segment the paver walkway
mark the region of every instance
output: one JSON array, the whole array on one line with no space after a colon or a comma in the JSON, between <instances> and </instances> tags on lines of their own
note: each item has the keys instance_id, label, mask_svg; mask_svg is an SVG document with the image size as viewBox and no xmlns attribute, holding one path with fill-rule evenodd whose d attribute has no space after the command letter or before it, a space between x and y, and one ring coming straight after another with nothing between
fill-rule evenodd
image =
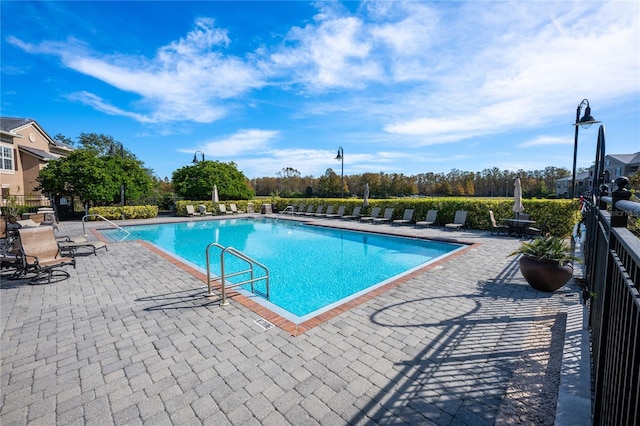
<instances>
[{"instance_id":1,"label":"paver walkway","mask_svg":"<svg viewBox=\"0 0 640 426\"><path fill-rule=\"evenodd\" d=\"M111 243L108 251L79 257L70 279L52 285L29 286L25 280L10 281L4 270L0 287L1 328L0 421L2 425L218 425L323 425L430 424L446 425L553 424L566 310L579 302L578 289L573 283L550 295L530 289L519 272L516 258L506 256L520 244L520 240L471 231L452 232L385 225L363 225L338 221L342 225L410 235L453 238L478 243L476 247L296 337L279 328L264 329L255 322L261 317L235 301L223 308L214 300L204 298L203 282L136 241ZM59 234L82 235L82 228L78 222L62 222Z\"/></svg>"}]
</instances>

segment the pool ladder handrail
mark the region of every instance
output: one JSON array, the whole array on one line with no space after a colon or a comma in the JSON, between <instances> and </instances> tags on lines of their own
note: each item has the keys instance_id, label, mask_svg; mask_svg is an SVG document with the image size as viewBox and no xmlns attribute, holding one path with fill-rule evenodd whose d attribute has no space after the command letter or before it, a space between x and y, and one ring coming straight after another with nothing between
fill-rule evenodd
<instances>
[{"instance_id":1,"label":"pool ladder handrail","mask_svg":"<svg viewBox=\"0 0 640 426\"><path fill-rule=\"evenodd\" d=\"M82 220L83 230L83 235L87 237L86 226L85 228L86 221L85 219L89 217L97 217L107 222L113 226L126 234L123 238L118 241L122 241L127 238L130 234L130 232L109 220L102 216L103 215L95 214L89 214L84 216L83 216Z\"/></svg>"},{"instance_id":2,"label":"pool ladder handrail","mask_svg":"<svg viewBox=\"0 0 640 426\"><path fill-rule=\"evenodd\" d=\"M269 271L267 267L243 253L232 247L225 247L215 242L208 244L206 251L207 279L207 297L214 296L211 284L211 274L210 249L213 247L220 249L220 257L221 273L219 278L221 282L221 290L222 296L221 305L225 306L229 304L226 299L226 289L236 287L251 283L251 292L264 297L269 301L270 295L270 290ZM249 269L243 271L239 271L227 274L225 271L225 266L224 257L226 253L246 262L249 264ZM250 273L250 279L237 283L233 283L228 286L225 279L240 275ZM262 280L266 280L266 294L255 289L254 283ZM255 278L254 271L254 266L264 270L265 275Z\"/></svg>"},{"instance_id":3,"label":"pool ladder handrail","mask_svg":"<svg viewBox=\"0 0 640 426\"><path fill-rule=\"evenodd\" d=\"M280 214L284 214L289 213L293 218L294 213L294 209L292 205L288 205L287 207L280 212Z\"/></svg>"}]
</instances>

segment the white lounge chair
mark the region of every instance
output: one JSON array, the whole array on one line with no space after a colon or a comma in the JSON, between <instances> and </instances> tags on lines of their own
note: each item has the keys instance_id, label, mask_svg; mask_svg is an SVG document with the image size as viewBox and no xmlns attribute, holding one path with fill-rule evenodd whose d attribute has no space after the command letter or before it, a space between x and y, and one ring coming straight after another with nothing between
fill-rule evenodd
<instances>
[{"instance_id":1,"label":"white lounge chair","mask_svg":"<svg viewBox=\"0 0 640 426\"><path fill-rule=\"evenodd\" d=\"M238 209L235 203L230 203L230 209L232 214L237 214L244 213L243 211Z\"/></svg>"},{"instance_id":2,"label":"white lounge chair","mask_svg":"<svg viewBox=\"0 0 640 426\"><path fill-rule=\"evenodd\" d=\"M186 205L186 211L188 216L198 216L201 214L198 212L196 212L193 205Z\"/></svg>"},{"instance_id":3,"label":"white lounge chair","mask_svg":"<svg viewBox=\"0 0 640 426\"><path fill-rule=\"evenodd\" d=\"M219 204L218 207L219 213L222 214L232 214L232 212L227 210L225 204Z\"/></svg>"}]
</instances>

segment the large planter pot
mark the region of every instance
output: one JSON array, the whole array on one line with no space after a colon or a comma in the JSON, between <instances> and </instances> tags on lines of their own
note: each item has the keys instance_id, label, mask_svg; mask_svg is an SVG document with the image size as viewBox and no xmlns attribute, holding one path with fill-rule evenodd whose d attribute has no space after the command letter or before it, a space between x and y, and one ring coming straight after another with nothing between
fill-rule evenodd
<instances>
[{"instance_id":1,"label":"large planter pot","mask_svg":"<svg viewBox=\"0 0 640 426\"><path fill-rule=\"evenodd\" d=\"M573 274L573 268L572 264L568 262L563 265L559 265L557 261L546 260L542 260L532 257L526 255L522 255L519 261L520 271L530 286L537 290L548 292L552 292L564 286L571 278Z\"/></svg>"}]
</instances>

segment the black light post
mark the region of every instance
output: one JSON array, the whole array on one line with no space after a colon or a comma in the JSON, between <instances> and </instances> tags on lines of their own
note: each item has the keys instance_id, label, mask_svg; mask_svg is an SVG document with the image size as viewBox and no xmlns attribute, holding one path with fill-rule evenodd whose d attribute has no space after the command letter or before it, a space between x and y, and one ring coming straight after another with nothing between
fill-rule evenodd
<instances>
[{"instance_id":1,"label":"black light post","mask_svg":"<svg viewBox=\"0 0 640 426\"><path fill-rule=\"evenodd\" d=\"M194 157L192 161L194 164L200 161L205 161L204 153L203 152L198 150L194 153ZM198 160L197 155L199 152L201 155L201 160Z\"/></svg>"},{"instance_id":2,"label":"black light post","mask_svg":"<svg viewBox=\"0 0 640 426\"><path fill-rule=\"evenodd\" d=\"M119 153L120 157L124 160L124 148L122 143L120 142L115 142L115 144L111 144L110 151L110 155L114 157L118 155L118 152L116 148L116 144L119 145ZM122 180L120 189L121 205L124 208L125 204L125 189L124 180ZM124 218L124 211L123 209L123 213L122 214Z\"/></svg>"},{"instance_id":3,"label":"black light post","mask_svg":"<svg viewBox=\"0 0 640 426\"><path fill-rule=\"evenodd\" d=\"M571 195L572 199L575 198L576 174L577 151L578 145L578 141L579 125L585 129L596 123L600 123L600 121L596 121L591 115L591 112L588 100L587 99L583 99L577 108L576 115L575 130L574 145L573 160L572 183L572 191ZM586 106L584 115L580 119L580 113L583 106Z\"/></svg>"},{"instance_id":4,"label":"black light post","mask_svg":"<svg viewBox=\"0 0 640 426\"><path fill-rule=\"evenodd\" d=\"M343 148L340 146L338 150L338 153L335 159L337 160L341 160L341 198L344 198L344 155Z\"/></svg>"}]
</instances>

